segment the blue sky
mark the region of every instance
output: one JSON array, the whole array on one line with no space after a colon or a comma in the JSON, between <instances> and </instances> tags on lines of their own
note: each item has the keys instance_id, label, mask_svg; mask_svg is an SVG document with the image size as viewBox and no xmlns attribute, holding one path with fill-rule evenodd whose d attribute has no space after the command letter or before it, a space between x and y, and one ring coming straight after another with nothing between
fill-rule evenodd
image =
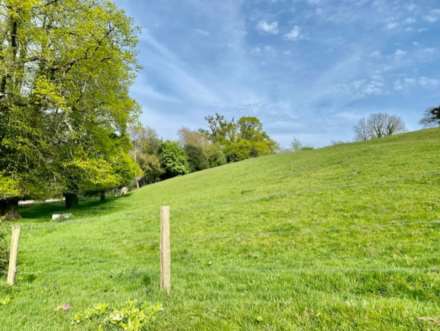
<instances>
[{"instance_id":1,"label":"blue sky","mask_svg":"<svg viewBox=\"0 0 440 331\"><path fill-rule=\"evenodd\" d=\"M146 0L116 0L117 5L121 6L141 29L138 57L143 68L130 92L143 108L142 122L153 128L164 138L176 138L178 129L184 126L193 129L205 126L204 116L218 112L229 118L237 118L244 115L258 116L271 136L286 148L295 136L307 145L322 146L337 141L353 140L353 127L360 118L374 112L385 112L401 115L410 131L420 128L418 122L425 108L440 104L440 2L436 0Z\"/></svg>"}]
</instances>

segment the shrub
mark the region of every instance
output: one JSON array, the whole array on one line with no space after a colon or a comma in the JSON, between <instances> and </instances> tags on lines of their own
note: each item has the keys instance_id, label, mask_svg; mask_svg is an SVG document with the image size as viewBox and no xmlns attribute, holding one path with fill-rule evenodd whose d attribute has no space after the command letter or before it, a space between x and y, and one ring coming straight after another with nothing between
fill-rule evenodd
<instances>
[{"instance_id":1,"label":"shrub","mask_svg":"<svg viewBox=\"0 0 440 331\"><path fill-rule=\"evenodd\" d=\"M163 178L169 178L177 176L186 174L189 172L189 168L188 163L184 149L177 143L170 141L166 141L161 145L159 153L160 161L161 166L164 172Z\"/></svg>"},{"instance_id":2,"label":"shrub","mask_svg":"<svg viewBox=\"0 0 440 331\"><path fill-rule=\"evenodd\" d=\"M208 159L203 150L199 146L191 145L185 145L185 150L188 160L189 165L192 172L200 170L206 169L210 166L209 165Z\"/></svg>"},{"instance_id":3,"label":"shrub","mask_svg":"<svg viewBox=\"0 0 440 331\"><path fill-rule=\"evenodd\" d=\"M216 144L210 144L207 149L206 152L209 164L210 167L214 167L224 165L227 161L225 155L222 150L220 146Z\"/></svg>"},{"instance_id":4,"label":"shrub","mask_svg":"<svg viewBox=\"0 0 440 331\"><path fill-rule=\"evenodd\" d=\"M164 171L161 167L160 160L158 156L151 154L143 154L137 159L143 171L142 184L147 184L154 183L160 180L160 178Z\"/></svg>"},{"instance_id":5,"label":"shrub","mask_svg":"<svg viewBox=\"0 0 440 331\"><path fill-rule=\"evenodd\" d=\"M247 159L251 157L251 149L252 147L250 142L246 140L239 140L239 141L231 143L228 144L225 148L225 152L228 162L234 162L243 160Z\"/></svg>"},{"instance_id":6,"label":"shrub","mask_svg":"<svg viewBox=\"0 0 440 331\"><path fill-rule=\"evenodd\" d=\"M135 301L128 301L125 305L119 308L113 308L106 304L98 304L93 307L88 309L82 313L76 314L73 319L72 324L80 324L84 322L95 322L98 326L98 330L110 330L139 331L146 329L155 319L157 315L162 309L161 304L156 304L152 305L147 303L139 304Z\"/></svg>"}]
</instances>

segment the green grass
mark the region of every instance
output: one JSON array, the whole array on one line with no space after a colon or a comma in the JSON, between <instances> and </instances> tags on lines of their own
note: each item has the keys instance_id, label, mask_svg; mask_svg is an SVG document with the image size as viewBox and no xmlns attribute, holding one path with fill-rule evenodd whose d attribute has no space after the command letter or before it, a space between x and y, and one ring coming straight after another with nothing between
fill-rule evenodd
<instances>
[{"instance_id":1,"label":"green grass","mask_svg":"<svg viewBox=\"0 0 440 331\"><path fill-rule=\"evenodd\" d=\"M11 302L0 307L0 330L97 330L93 323L72 326L73 315L97 303L121 304L130 299L162 304L164 308L152 326L151 330L434 330L440 326L440 129L432 129L397 136L367 143L345 144L317 150L277 155L249 160L177 178L146 187L129 196L101 204L91 202L74 211L74 219L61 223L49 222L50 214L61 209L60 205L36 206L22 209L23 214L17 286L10 289L3 282L0 287L0 298L10 296ZM172 205L172 295L168 298L159 291L159 207L165 204ZM55 307L68 302L73 308L67 312L57 312Z\"/></svg>"}]
</instances>

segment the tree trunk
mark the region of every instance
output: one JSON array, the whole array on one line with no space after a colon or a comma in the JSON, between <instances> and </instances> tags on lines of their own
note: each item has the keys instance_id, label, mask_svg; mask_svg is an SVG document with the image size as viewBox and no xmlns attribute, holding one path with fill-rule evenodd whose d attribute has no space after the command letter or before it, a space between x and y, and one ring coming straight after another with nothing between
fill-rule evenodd
<instances>
[{"instance_id":1,"label":"tree trunk","mask_svg":"<svg viewBox=\"0 0 440 331\"><path fill-rule=\"evenodd\" d=\"M18 211L18 204L19 200L18 198L14 198L12 199L0 200L0 218L1 218L5 220L17 220L21 218L21 216Z\"/></svg>"},{"instance_id":2,"label":"tree trunk","mask_svg":"<svg viewBox=\"0 0 440 331\"><path fill-rule=\"evenodd\" d=\"M106 193L105 191L101 191L100 194L100 201L103 202L106 200Z\"/></svg>"},{"instance_id":3,"label":"tree trunk","mask_svg":"<svg viewBox=\"0 0 440 331\"><path fill-rule=\"evenodd\" d=\"M64 193L65 201L65 207L66 209L70 209L75 207L78 206L78 202L79 200L77 194L73 193Z\"/></svg>"}]
</instances>

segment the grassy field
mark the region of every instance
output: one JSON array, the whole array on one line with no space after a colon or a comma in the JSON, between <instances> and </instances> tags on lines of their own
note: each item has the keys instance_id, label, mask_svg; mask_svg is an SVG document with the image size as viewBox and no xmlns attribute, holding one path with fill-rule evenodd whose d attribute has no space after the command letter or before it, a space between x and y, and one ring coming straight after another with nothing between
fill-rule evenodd
<instances>
[{"instance_id":1,"label":"grassy field","mask_svg":"<svg viewBox=\"0 0 440 331\"><path fill-rule=\"evenodd\" d=\"M150 330L432 330L440 328L440 130L432 129L365 143L345 144L318 150L270 156L228 165L148 186L126 197L104 203L89 202L73 212L74 218L63 223L49 222L51 213L62 210L60 204L22 208L22 229L17 286L11 289L2 282L0 288L0 330L96 330L95 321L72 325L74 315L98 303L118 305L130 300L162 304L163 308ZM173 294L168 298L159 291L159 207L165 204L171 205ZM65 302L73 306L67 313L55 309Z\"/></svg>"}]
</instances>

